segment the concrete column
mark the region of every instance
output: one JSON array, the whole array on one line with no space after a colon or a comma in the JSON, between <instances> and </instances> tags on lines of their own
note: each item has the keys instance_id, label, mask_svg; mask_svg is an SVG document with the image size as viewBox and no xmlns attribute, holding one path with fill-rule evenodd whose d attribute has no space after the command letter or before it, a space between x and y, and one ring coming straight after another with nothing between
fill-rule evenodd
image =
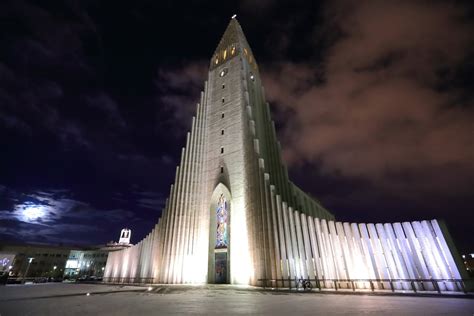
<instances>
[{"instance_id":1,"label":"concrete column","mask_svg":"<svg viewBox=\"0 0 474 316\"><path fill-rule=\"evenodd\" d=\"M436 238L439 245L441 249L443 255L448 265L450 278L461 279L462 277L458 269L455 261L448 245L441 228L437 220L433 220L430 222L432 226L437 238Z\"/></svg>"},{"instance_id":2,"label":"concrete column","mask_svg":"<svg viewBox=\"0 0 474 316\"><path fill-rule=\"evenodd\" d=\"M330 239L333 252L338 273L337 274L339 279L348 279L349 277L347 273L347 268L345 263L341 245L338 235L336 231L336 223L333 221L327 221L328 225L330 234ZM344 286L344 284L340 284L340 286Z\"/></svg>"},{"instance_id":3,"label":"concrete column","mask_svg":"<svg viewBox=\"0 0 474 316\"><path fill-rule=\"evenodd\" d=\"M309 236L311 243L311 247L313 255L313 262L315 269L316 274L315 277L320 279L323 278L323 271L321 262L320 245L318 245L317 240L314 223L314 219L312 217L308 216L307 220L309 232Z\"/></svg>"},{"instance_id":4,"label":"concrete column","mask_svg":"<svg viewBox=\"0 0 474 316\"><path fill-rule=\"evenodd\" d=\"M370 223L367 226L373 251L375 261L377 270L382 279L389 279L390 277L387 266L384 259L383 252L378 235L377 234L374 224ZM390 286L388 282L383 283L385 289L390 289Z\"/></svg>"},{"instance_id":5,"label":"concrete column","mask_svg":"<svg viewBox=\"0 0 474 316\"><path fill-rule=\"evenodd\" d=\"M405 221L402 225L406 235L411 250L411 254L416 268L418 272L419 277L423 279L430 279L430 275L428 271L422 255L420 246L413 229L411 223ZM425 289L430 290L434 290L433 286L429 284L424 284Z\"/></svg>"},{"instance_id":6,"label":"concrete column","mask_svg":"<svg viewBox=\"0 0 474 316\"><path fill-rule=\"evenodd\" d=\"M190 134L188 131L186 139L186 144L184 158L181 163L182 168L183 172L182 171L181 186L180 195L178 199L178 208L177 210L178 218L175 237L176 242L176 246L174 256L174 268L173 283L181 283L182 262L183 240L183 225L185 218L184 212L185 214L186 203L188 192L187 193L189 174L189 165L190 143Z\"/></svg>"},{"instance_id":7,"label":"concrete column","mask_svg":"<svg viewBox=\"0 0 474 316\"><path fill-rule=\"evenodd\" d=\"M324 245L325 252L325 256L324 256L328 270L328 279L338 279L339 277L334 251L332 245L331 238L329 234L329 230L327 222L325 219L321 219L320 224L322 241ZM333 287L334 285L331 281L325 284L328 287ZM319 223L314 223L317 224Z\"/></svg>"},{"instance_id":8,"label":"concrete column","mask_svg":"<svg viewBox=\"0 0 474 316\"><path fill-rule=\"evenodd\" d=\"M375 279L376 277L374 272L374 268L372 264L372 260L369 253L368 248L364 244L362 237L359 230L359 226L355 223L353 223L349 226L351 226L352 235L354 238L354 244L357 250L360 255L360 262L361 278L370 279Z\"/></svg>"},{"instance_id":9,"label":"concrete column","mask_svg":"<svg viewBox=\"0 0 474 316\"><path fill-rule=\"evenodd\" d=\"M295 224L297 241L298 246L299 258L300 258L299 263L302 278L308 278L308 274L306 262L305 247L303 240L302 231L302 227L300 219L300 214L299 212L295 210L294 213Z\"/></svg>"},{"instance_id":10,"label":"concrete column","mask_svg":"<svg viewBox=\"0 0 474 316\"><path fill-rule=\"evenodd\" d=\"M385 231L387 236L388 242L392 251L398 272L399 277L403 279L410 279L405 262L404 262L402 254L397 242L393 228L392 224L384 223ZM405 282L401 282L402 288L405 290L410 290L411 288L409 283Z\"/></svg>"},{"instance_id":11,"label":"concrete column","mask_svg":"<svg viewBox=\"0 0 474 316\"><path fill-rule=\"evenodd\" d=\"M416 222L412 222L412 226L414 229L418 240L420 245L421 251L427 265L427 269L431 278L435 279L439 279L443 278L435 259L433 256L430 243L427 241L427 237L424 233L423 229L420 222L414 221ZM445 291L446 288L443 282L438 282L438 285L441 291Z\"/></svg>"},{"instance_id":12,"label":"concrete column","mask_svg":"<svg viewBox=\"0 0 474 316\"><path fill-rule=\"evenodd\" d=\"M295 261L294 255L293 254L293 250L291 237L290 230L289 213L286 202L282 202L283 212L283 221L285 233L285 242L287 253L288 258L289 274L291 279L294 279L296 274ZM277 195L277 200L281 198Z\"/></svg>"},{"instance_id":13,"label":"concrete column","mask_svg":"<svg viewBox=\"0 0 474 316\"><path fill-rule=\"evenodd\" d=\"M304 246L304 250L306 259L305 261L307 274L310 279L314 279L315 277L315 273L313 261L313 255L311 252L311 248L309 235L308 230L308 226L305 214L301 213L300 215L301 219L301 224ZM311 218L309 216L310 220L311 222Z\"/></svg>"},{"instance_id":14,"label":"concrete column","mask_svg":"<svg viewBox=\"0 0 474 316\"><path fill-rule=\"evenodd\" d=\"M394 223L393 226L397 239L399 243L402 256L410 279L414 279L421 278L416 267L412 253L411 253L409 244L402 227L401 223ZM415 286L418 291L422 289L420 284L416 283Z\"/></svg>"},{"instance_id":15,"label":"concrete column","mask_svg":"<svg viewBox=\"0 0 474 316\"><path fill-rule=\"evenodd\" d=\"M371 241L369 237L369 233L367 229L367 225L363 223L362 223L357 226L359 226L359 230L362 238L362 243L363 243L367 258L370 260L372 269L372 275L373 273L375 279L382 279L383 275L379 272L376 261L373 248ZM379 287L378 283L375 287Z\"/></svg>"},{"instance_id":16,"label":"concrete column","mask_svg":"<svg viewBox=\"0 0 474 316\"><path fill-rule=\"evenodd\" d=\"M302 275L300 257L298 249L296 231L295 227L294 212L292 206L288 207L288 213L290 233L292 251L295 263L296 277L301 279Z\"/></svg>"},{"instance_id":17,"label":"concrete column","mask_svg":"<svg viewBox=\"0 0 474 316\"><path fill-rule=\"evenodd\" d=\"M291 276L288 273L288 263L286 241L284 226L282 210L282 204L280 196L276 196L276 207L278 222L278 234L280 245L281 270L282 279L286 279ZM286 282L283 282L282 286L285 286Z\"/></svg>"},{"instance_id":18,"label":"concrete column","mask_svg":"<svg viewBox=\"0 0 474 316\"><path fill-rule=\"evenodd\" d=\"M441 249L439 245L436 241L436 236L431 225L428 221L424 220L421 224L423 231L429 245L435 261L438 267L441 278L448 279L450 278L449 272L448 265L446 261L443 256ZM446 283L446 286L450 292L454 290L453 283Z\"/></svg>"},{"instance_id":19,"label":"concrete column","mask_svg":"<svg viewBox=\"0 0 474 316\"><path fill-rule=\"evenodd\" d=\"M399 279L400 277L397 270L395 261L394 260L393 255L388 243L386 234L383 225L378 222L375 227L378 234L380 243L383 253L384 258L388 268L389 274L389 279ZM396 282L392 284L398 290L402 289L400 283Z\"/></svg>"}]
</instances>

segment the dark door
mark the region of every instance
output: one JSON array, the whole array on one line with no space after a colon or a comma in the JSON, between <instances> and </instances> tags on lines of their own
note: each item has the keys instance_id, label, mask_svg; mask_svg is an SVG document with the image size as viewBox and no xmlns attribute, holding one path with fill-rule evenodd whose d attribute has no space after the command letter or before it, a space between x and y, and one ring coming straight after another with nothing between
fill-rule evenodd
<instances>
[{"instance_id":1,"label":"dark door","mask_svg":"<svg viewBox=\"0 0 474 316\"><path fill-rule=\"evenodd\" d=\"M215 255L215 283L218 284L223 284L227 283L227 252L216 252Z\"/></svg>"}]
</instances>

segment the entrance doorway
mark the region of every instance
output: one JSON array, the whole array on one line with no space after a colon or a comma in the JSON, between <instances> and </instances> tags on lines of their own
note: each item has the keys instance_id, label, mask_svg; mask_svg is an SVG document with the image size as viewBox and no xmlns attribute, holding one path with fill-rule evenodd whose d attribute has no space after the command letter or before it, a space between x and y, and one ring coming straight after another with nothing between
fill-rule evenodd
<instances>
[{"instance_id":1,"label":"entrance doorway","mask_svg":"<svg viewBox=\"0 0 474 316\"><path fill-rule=\"evenodd\" d=\"M211 197L210 210L209 248L208 257L208 283L215 284L229 284L231 279L230 246L230 238L231 234L230 230L231 200L231 196L229 191L226 186L220 183L216 187Z\"/></svg>"},{"instance_id":2,"label":"entrance doorway","mask_svg":"<svg viewBox=\"0 0 474 316\"><path fill-rule=\"evenodd\" d=\"M215 283L218 284L226 284L227 282L227 252L216 252L215 255Z\"/></svg>"}]
</instances>

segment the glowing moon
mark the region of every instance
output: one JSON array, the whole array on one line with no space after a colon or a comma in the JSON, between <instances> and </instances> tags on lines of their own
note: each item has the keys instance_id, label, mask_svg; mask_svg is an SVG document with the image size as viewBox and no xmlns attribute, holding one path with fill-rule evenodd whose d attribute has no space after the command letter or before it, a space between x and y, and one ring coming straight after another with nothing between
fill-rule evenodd
<instances>
[{"instance_id":1,"label":"glowing moon","mask_svg":"<svg viewBox=\"0 0 474 316\"><path fill-rule=\"evenodd\" d=\"M42 207L40 206L27 206L23 211L23 215L26 221L32 221L36 220L41 217L45 215L45 213Z\"/></svg>"}]
</instances>

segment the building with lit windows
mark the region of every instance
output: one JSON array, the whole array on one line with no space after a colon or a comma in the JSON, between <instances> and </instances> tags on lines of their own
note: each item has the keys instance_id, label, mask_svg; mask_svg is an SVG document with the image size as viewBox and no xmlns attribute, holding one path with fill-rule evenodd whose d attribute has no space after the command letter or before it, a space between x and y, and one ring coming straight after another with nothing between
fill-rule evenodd
<instances>
[{"instance_id":1,"label":"building with lit windows","mask_svg":"<svg viewBox=\"0 0 474 316\"><path fill-rule=\"evenodd\" d=\"M232 18L210 61L208 77L201 94L176 174L160 219L151 232L135 246L109 254L104 277L111 282L186 283L222 283L276 286L283 287L294 286L299 278L313 280L323 287L388 288L392 285L397 290L432 290L437 287L444 291L460 291L459 283L450 281L420 282L431 279L443 280L462 279L461 261L444 226L436 220L396 223L380 223L374 224L338 222L331 213L317 201L291 182L281 156L281 150L265 96L257 63L237 20ZM411 284L407 279L420 281Z\"/></svg>"},{"instance_id":2,"label":"building with lit windows","mask_svg":"<svg viewBox=\"0 0 474 316\"><path fill-rule=\"evenodd\" d=\"M131 234L131 230L126 228L121 230L119 242L111 241L104 246L100 246L71 250L65 265L64 272L64 279L101 279L103 276L108 256L110 252L121 250L133 246L130 242Z\"/></svg>"},{"instance_id":3,"label":"building with lit windows","mask_svg":"<svg viewBox=\"0 0 474 316\"><path fill-rule=\"evenodd\" d=\"M66 262L70 251L70 247L48 245L32 244L0 243L0 262L5 262L4 270L8 270L9 278L18 278L22 279L27 278L62 278Z\"/></svg>"},{"instance_id":4,"label":"building with lit windows","mask_svg":"<svg viewBox=\"0 0 474 316\"><path fill-rule=\"evenodd\" d=\"M102 277L104 272L107 259L109 253L131 247L130 240L131 232L128 228L121 231L119 242L110 242L105 245L87 246L70 246L39 244L27 244L0 242L0 276L6 273L11 282L29 280L43 281L50 280L74 279L81 277Z\"/></svg>"}]
</instances>

